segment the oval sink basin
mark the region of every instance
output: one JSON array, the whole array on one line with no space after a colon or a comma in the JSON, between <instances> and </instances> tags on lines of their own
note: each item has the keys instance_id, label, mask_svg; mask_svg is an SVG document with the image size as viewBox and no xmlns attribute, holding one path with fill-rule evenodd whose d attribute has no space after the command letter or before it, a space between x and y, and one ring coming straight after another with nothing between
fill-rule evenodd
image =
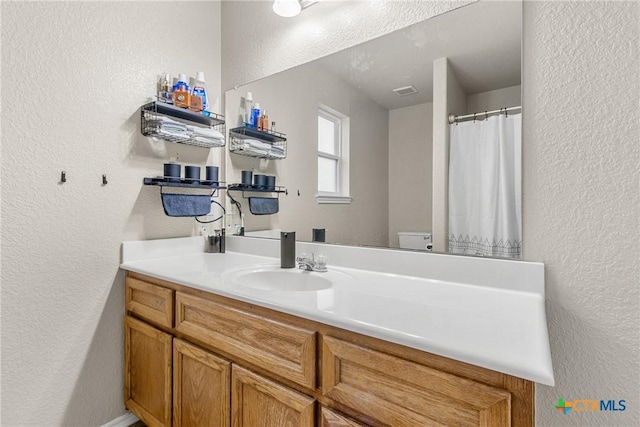
<instances>
[{"instance_id":1,"label":"oval sink basin","mask_svg":"<svg viewBox=\"0 0 640 427\"><path fill-rule=\"evenodd\" d=\"M223 275L223 280L234 285L257 290L291 292L300 292L319 291L332 288L334 283L334 274L304 271L300 269L283 269L273 266L268 266L236 271Z\"/></svg>"}]
</instances>

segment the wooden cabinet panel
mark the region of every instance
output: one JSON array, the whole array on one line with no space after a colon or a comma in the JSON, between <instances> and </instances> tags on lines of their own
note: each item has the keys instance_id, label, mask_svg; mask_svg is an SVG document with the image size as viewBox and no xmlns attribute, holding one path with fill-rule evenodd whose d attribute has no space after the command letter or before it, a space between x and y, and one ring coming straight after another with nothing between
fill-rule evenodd
<instances>
[{"instance_id":1,"label":"wooden cabinet panel","mask_svg":"<svg viewBox=\"0 0 640 427\"><path fill-rule=\"evenodd\" d=\"M128 315L125 319L125 406L138 416L148 427L163 426L171 426L171 407L172 337Z\"/></svg>"},{"instance_id":2,"label":"wooden cabinet panel","mask_svg":"<svg viewBox=\"0 0 640 427\"><path fill-rule=\"evenodd\" d=\"M320 427L366 427L365 424L361 424L326 407L322 407L321 411L320 420Z\"/></svg>"},{"instance_id":3,"label":"wooden cabinet panel","mask_svg":"<svg viewBox=\"0 0 640 427\"><path fill-rule=\"evenodd\" d=\"M387 354L355 345L332 337L323 337L322 360L322 391L325 396L371 417L378 423L392 426L443 425L500 427L511 425L511 396L509 392L437 370Z\"/></svg>"},{"instance_id":4,"label":"wooden cabinet panel","mask_svg":"<svg viewBox=\"0 0 640 427\"><path fill-rule=\"evenodd\" d=\"M316 332L289 325L270 319L258 316L214 302L180 292L176 292L176 330L185 335L212 346L223 353L240 358L310 389L315 389L316 357Z\"/></svg>"},{"instance_id":5,"label":"wooden cabinet panel","mask_svg":"<svg viewBox=\"0 0 640 427\"><path fill-rule=\"evenodd\" d=\"M290 389L234 364L232 368L232 427L314 427L314 410L315 403L314 399Z\"/></svg>"},{"instance_id":6,"label":"wooden cabinet panel","mask_svg":"<svg viewBox=\"0 0 640 427\"><path fill-rule=\"evenodd\" d=\"M179 339L174 339L174 354L173 379L174 399L173 412L174 426L230 427L230 387L231 363L200 348Z\"/></svg>"},{"instance_id":7,"label":"wooden cabinet panel","mask_svg":"<svg viewBox=\"0 0 640 427\"><path fill-rule=\"evenodd\" d=\"M161 326L172 328L173 324L174 311L173 298L174 291L170 289L165 288L133 278L127 276L126 281L126 289L125 306L127 310L139 316L144 319Z\"/></svg>"}]
</instances>

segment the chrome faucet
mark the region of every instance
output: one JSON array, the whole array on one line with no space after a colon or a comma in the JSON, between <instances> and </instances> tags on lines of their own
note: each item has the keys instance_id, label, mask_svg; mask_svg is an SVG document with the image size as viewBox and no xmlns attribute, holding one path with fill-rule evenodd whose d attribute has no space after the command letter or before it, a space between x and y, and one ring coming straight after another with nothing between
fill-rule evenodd
<instances>
[{"instance_id":1,"label":"chrome faucet","mask_svg":"<svg viewBox=\"0 0 640 427\"><path fill-rule=\"evenodd\" d=\"M322 255L318 255L316 260L315 254L311 253L311 258L307 254L303 254L296 258L297 263L299 268L307 271L326 272L328 271L326 264L326 256Z\"/></svg>"}]
</instances>

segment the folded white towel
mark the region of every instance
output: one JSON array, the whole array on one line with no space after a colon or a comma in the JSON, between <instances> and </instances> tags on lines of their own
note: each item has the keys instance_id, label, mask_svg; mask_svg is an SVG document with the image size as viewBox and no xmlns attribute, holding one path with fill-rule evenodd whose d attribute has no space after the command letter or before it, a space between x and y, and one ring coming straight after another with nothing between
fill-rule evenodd
<instances>
[{"instance_id":1,"label":"folded white towel","mask_svg":"<svg viewBox=\"0 0 640 427\"><path fill-rule=\"evenodd\" d=\"M243 151L252 153L261 156L266 156L270 153L269 152L268 150L264 150L249 146L244 146L240 148Z\"/></svg>"},{"instance_id":2,"label":"folded white towel","mask_svg":"<svg viewBox=\"0 0 640 427\"><path fill-rule=\"evenodd\" d=\"M265 150L270 150L272 147L272 145L268 143L265 143L261 141L253 139L245 139L243 140L242 140L244 145L246 145L260 149Z\"/></svg>"},{"instance_id":3,"label":"folded white towel","mask_svg":"<svg viewBox=\"0 0 640 427\"><path fill-rule=\"evenodd\" d=\"M164 134L164 135L177 136L188 138L191 135L187 132L176 129L160 128L158 130L157 128L157 133Z\"/></svg>"},{"instance_id":4,"label":"folded white towel","mask_svg":"<svg viewBox=\"0 0 640 427\"><path fill-rule=\"evenodd\" d=\"M192 138L198 142L205 144L218 145L223 145L225 140L196 136Z\"/></svg>"},{"instance_id":5,"label":"folded white towel","mask_svg":"<svg viewBox=\"0 0 640 427\"><path fill-rule=\"evenodd\" d=\"M220 132L214 129L208 128L204 128L190 125L186 125L187 129L197 135L209 138L220 140L224 140L224 135Z\"/></svg>"}]
</instances>

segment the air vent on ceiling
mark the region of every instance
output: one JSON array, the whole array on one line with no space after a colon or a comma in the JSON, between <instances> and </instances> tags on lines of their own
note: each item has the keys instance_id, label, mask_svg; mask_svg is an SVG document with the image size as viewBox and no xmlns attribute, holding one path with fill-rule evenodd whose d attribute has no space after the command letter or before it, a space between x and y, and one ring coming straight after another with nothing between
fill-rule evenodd
<instances>
[{"instance_id":1,"label":"air vent on ceiling","mask_svg":"<svg viewBox=\"0 0 640 427\"><path fill-rule=\"evenodd\" d=\"M404 87L397 88L392 90L400 96L405 96L414 94L418 92L416 88L413 86L406 86Z\"/></svg>"}]
</instances>

